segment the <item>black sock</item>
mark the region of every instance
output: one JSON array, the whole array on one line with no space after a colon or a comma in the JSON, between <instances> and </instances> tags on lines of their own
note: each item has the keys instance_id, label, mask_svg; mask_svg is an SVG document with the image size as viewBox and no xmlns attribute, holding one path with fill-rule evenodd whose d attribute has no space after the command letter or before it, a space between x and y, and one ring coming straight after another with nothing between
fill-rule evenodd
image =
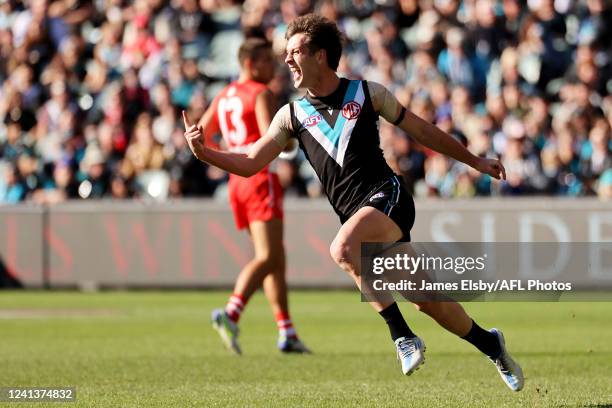
<instances>
[{"instance_id":1,"label":"black sock","mask_svg":"<svg viewBox=\"0 0 612 408\"><path fill-rule=\"evenodd\" d=\"M401 337L405 337L410 338L415 337L415 334L411 331L403 317L398 306L395 302L383 310L379 313L383 318L387 324L393 341Z\"/></svg>"},{"instance_id":2,"label":"black sock","mask_svg":"<svg viewBox=\"0 0 612 408\"><path fill-rule=\"evenodd\" d=\"M483 353L493 359L498 358L501 352L501 348L498 337L494 334L482 328L472 320L472 327L468 333L462 338L470 343Z\"/></svg>"}]
</instances>

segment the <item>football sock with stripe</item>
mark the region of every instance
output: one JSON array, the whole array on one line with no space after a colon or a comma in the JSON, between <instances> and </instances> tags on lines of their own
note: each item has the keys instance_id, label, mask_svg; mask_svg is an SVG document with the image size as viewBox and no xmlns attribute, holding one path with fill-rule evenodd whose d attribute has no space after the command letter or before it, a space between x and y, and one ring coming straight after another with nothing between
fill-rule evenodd
<instances>
[{"instance_id":1,"label":"football sock with stripe","mask_svg":"<svg viewBox=\"0 0 612 408\"><path fill-rule=\"evenodd\" d=\"M477 323L472 320L472 327L466 336L461 337L470 343L483 353L493 359L499 357L501 350L501 346L498 337L494 334L480 327Z\"/></svg>"},{"instance_id":2,"label":"football sock with stripe","mask_svg":"<svg viewBox=\"0 0 612 408\"><path fill-rule=\"evenodd\" d=\"M404 319L398 306L395 302L380 312L379 313L383 318L387 324L393 341L401 337L411 338L416 336L411 330Z\"/></svg>"},{"instance_id":3,"label":"football sock with stripe","mask_svg":"<svg viewBox=\"0 0 612 408\"><path fill-rule=\"evenodd\" d=\"M230 297L227 304L225 308L225 312L230 319L235 323L239 323L238 322L243 311L247 301L243 295L238 293L233 293Z\"/></svg>"},{"instance_id":4,"label":"football sock with stripe","mask_svg":"<svg viewBox=\"0 0 612 408\"><path fill-rule=\"evenodd\" d=\"M292 338L297 339L297 333L292 323L289 313L282 312L278 312L275 316L276 321L279 332L279 337L284 338Z\"/></svg>"}]
</instances>

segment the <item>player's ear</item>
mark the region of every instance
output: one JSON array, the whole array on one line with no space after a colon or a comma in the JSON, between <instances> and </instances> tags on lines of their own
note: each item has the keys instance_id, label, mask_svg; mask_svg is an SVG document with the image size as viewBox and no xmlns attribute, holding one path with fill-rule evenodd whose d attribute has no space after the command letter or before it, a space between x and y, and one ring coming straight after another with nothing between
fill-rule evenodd
<instances>
[{"instance_id":1,"label":"player's ear","mask_svg":"<svg viewBox=\"0 0 612 408\"><path fill-rule=\"evenodd\" d=\"M322 64L326 64L327 62L326 50L325 49L321 49L317 51L317 61Z\"/></svg>"}]
</instances>

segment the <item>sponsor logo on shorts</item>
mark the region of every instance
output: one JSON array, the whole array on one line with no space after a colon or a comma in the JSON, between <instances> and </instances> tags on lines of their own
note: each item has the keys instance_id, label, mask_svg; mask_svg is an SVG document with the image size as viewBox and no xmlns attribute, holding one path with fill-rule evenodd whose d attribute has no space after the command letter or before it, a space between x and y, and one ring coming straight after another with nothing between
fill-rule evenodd
<instances>
[{"instance_id":1,"label":"sponsor logo on shorts","mask_svg":"<svg viewBox=\"0 0 612 408\"><path fill-rule=\"evenodd\" d=\"M345 118L350 120L358 117L360 113L362 108L361 105L354 101L350 101L345 104L342 108L342 114Z\"/></svg>"},{"instance_id":2,"label":"sponsor logo on shorts","mask_svg":"<svg viewBox=\"0 0 612 408\"><path fill-rule=\"evenodd\" d=\"M322 116L319 114L314 114L305 119L302 124L306 127L311 127L316 125L322 120Z\"/></svg>"},{"instance_id":3,"label":"sponsor logo on shorts","mask_svg":"<svg viewBox=\"0 0 612 408\"><path fill-rule=\"evenodd\" d=\"M371 202L372 202L377 199L386 197L384 192L380 192L372 196L369 200Z\"/></svg>"}]
</instances>

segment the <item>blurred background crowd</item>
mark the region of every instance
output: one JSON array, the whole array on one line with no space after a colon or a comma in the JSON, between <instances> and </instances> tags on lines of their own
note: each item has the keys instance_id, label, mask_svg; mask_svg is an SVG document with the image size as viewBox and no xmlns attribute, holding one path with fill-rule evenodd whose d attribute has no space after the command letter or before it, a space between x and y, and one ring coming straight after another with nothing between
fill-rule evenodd
<instances>
[{"instance_id":1,"label":"blurred background crowd","mask_svg":"<svg viewBox=\"0 0 612 408\"><path fill-rule=\"evenodd\" d=\"M28 201L55 203L70 199L127 198L224 197L227 174L198 162L184 141L180 111L185 108L193 119L199 117L219 90L238 75L237 49L245 36L268 37L279 57L279 68L270 86L280 105L297 96L283 62L285 27L297 16L314 11L338 22L347 40L339 71L342 76L377 81L392 90L404 106L453 135L476 154L502 158L507 170L507 181L500 183L415 144L409 136L380 120L381 143L390 166L402 175L416 196L463 197L501 195L612 196L612 6L608 0L257 0L238 1L220 0L0 0L0 203ZM288 195L317 197L322 194L319 182L302 154L278 164L279 175Z\"/></svg>"}]
</instances>

